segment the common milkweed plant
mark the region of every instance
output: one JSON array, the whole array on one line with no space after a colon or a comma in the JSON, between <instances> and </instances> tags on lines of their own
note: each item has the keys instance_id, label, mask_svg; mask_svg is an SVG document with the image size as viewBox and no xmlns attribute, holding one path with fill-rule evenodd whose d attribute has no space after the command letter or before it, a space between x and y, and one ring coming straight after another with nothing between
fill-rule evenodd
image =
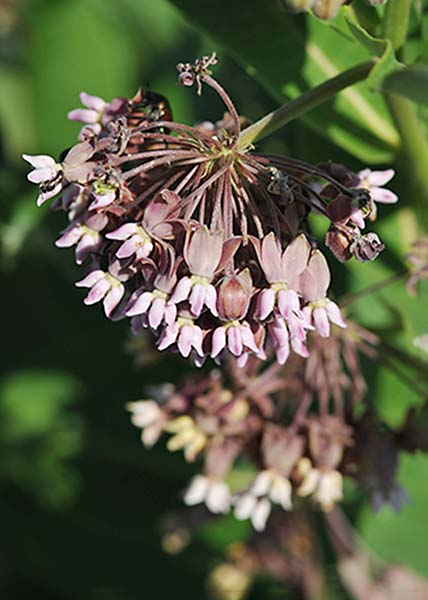
<instances>
[{"instance_id":1,"label":"common milkweed plant","mask_svg":"<svg viewBox=\"0 0 428 600\"><path fill-rule=\"evenodd\" d=\"M67 212L68 223L55 244L61 248L75 247L75 261L85 272L76 286L86 288L85 305L102 304L108 320L128 319L135 337L148 330L159 353L175 352L197 367L183 381L156 389L151 398L128 403L132 423L142 431L142 443L149 448L166 434L168 451L183 450L186 461L197 462L199 472L191 479L182 498L187 506L203 504L213 514L232 512L237 519L250 521L257 533L246 549L254 567L276 572L263 553L282 553L278 540L301 533L318 511L325 518L339 558L358 555L349 524L338 506L344 499L344 481L348 479L354 493L369 493L374 511L389 502L397 511L408 496L395 480L398 452L423 446L416 413L409 414L399 433L383 427L361 365L361 356L378 365L398 353L376 333L352 319L352 304L360 294L334 297L330 290L332 262L374 262L386 247L372 227L385 206L398 203L392 167L352 169L326 159L317 165L282 154L262 153L256 143L295 118L379 70L383 58L379 55L335 76L250 125L215 76L216 54L177 66L179 85L195 88L202 101L209 87L224 101L225 115L216 123L205 121L192 126L172 120L173 108L164 96L141 89L130 99L120 97L107 101L84 92L80 96L83 107L70 111L68 118L83 123L78 142L58 160L46 155L22 155L32 168L27 178L39 187L38 206L54 198L53 207ZM407 289L414 294L421 279L428 278L428 242L421 236L409 251L406 270L392 277L396 282L408 275ZM392 94L388 97L399 130L407 125L400 120L399 105L410 101ZM329 4L318 1L291 7L304 9L311 3L317 16L330 17ZM396 72L387 71L389 85L411 70L395 58ZM346 571L341 574L349 591L359 599L359 583ZM394 7L383 12L391 34L398 35ZM361 564L355 563L380 593L387 593L384 580L370 578ZM312 225L314 217L325 222L325 236L316 236ZM361 292L366 295L392 283L390 277ZM354 20L352 31L367 41L371 36ZM296 571L301 578L308 564L297 564ZM244 463L247 477L234 476ZM340 535L345 536L351 547L341 547ZM399 50L402 41L384 39ZM428 344L422 336L414 342L422 348Z\"/></svg>"}]
</instances>

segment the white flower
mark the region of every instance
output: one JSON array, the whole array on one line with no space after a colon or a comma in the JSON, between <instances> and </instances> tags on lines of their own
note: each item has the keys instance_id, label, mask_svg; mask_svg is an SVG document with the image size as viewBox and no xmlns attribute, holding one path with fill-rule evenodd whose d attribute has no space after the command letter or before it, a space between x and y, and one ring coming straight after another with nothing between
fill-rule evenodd
<instances>
[{"instance_id":1,"label":"white flower","mask_svg":"<svg viewBox=\"0 0 428 600\"><path fill-rule=\"evenodd\" d=\"M329 511L339 501L343 499L343 479L341 474L337 471L333 469L320 469L312 467L311 463L308 458L304 458L299 462L298 469L304 477L303 481L297 491L298 495L304 497L312 495L324 511Z\"/></svg>"},{"instance_id":2,"label":"white flower","mask_svg":"<svg viewBox=\"0 0 428 600\"><path fill-rule=\"evenodd\" d=\"M235 509L234 513L236 518L239 520L245 520L250 518L254 528L257 531L261 531L265 529L266 523L271 511L271 504L268 498L259 499L250 493L246 493L239 497L235 504Z\"/></svg>"},{"instance_id":3,"label":"white flower","mask_svg":"<svg viewBox=\"0 0 428 600\"><path fill-rule=\"evenodd\" d=\"M198 428L194 420L189 415L182 415L171 421L165 428L167 432L174 434L169 440L167 444L167 449L172 452L183 449L185 459L189 462L193 462L196 458L196 457L206 444L207 439L206 436L202 430Z\"/></svg>"},{"instance_id":4,"label":"white flower","mask_svg":"<svg viewBox=\"0 0 428 600\"><path fill-rule=\"evenodd\" d=\"M209 510L215 514L221 513L226 514L229 510L231 497L229 488L225 482L219 479L200 475L196 475L191 481L185 493L183 500L186 505L191 506L204 502Z\"/></svg>"},{"instance_id":5,"label":"white flower","mask_svg":"<svg viewBox=\"0 0 428 600\"><path fill-rule=\"evenodd\" d=\"M131 419L131 423L142 430L141 438L143 443L146 447L152 447L158 440L163 428L164 420L162 412L157 403L152 400L141 400L143 401L132 402L127 404L126 407L132 414Z\"/></svg>"},{"instance_id":6,"label":"white flower","mask_svg":"<svg viewBox=\"0 0 428 600\"><path fill-rule=\"evenodd\" d=\"M31 155L23 154L22 158L32 165L31 166L35 168L27 175L27 179L31 182L39 185L40 191L37 201L37 205L40 206L47 200L51 198L61 191L63 185L62 168L60 164L56 162L53 158L47 155Z\"/></svg>"},{"instance_id":7,"label":"white flower","mask_svg":"<svg viewBox=\"0 0 428 600\"><path fill-rule=\"evenodd\" d=\"M258 473L254 479L248 491L239 497L235 503L235 517L240 520L244 520L250 518L255 529L259 531L264 529L271 510L271 502L278 504L285 510L290 510L292 506L291 498L292 488L290 481L274 469L267 469Z\"/></svg>"}]
</instances>

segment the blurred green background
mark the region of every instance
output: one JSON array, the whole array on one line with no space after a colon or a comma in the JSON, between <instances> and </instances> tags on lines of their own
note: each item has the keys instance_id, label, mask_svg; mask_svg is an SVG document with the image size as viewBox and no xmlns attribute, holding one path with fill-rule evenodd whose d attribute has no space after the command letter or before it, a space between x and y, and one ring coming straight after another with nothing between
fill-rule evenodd
<instances>
[{"instance_id":1,"label":"blurred green background","mask_svg":"<svg viewBox=\"0 0 428 600\"><path fill-rule=\"evenodd\" d=\"M81 302L82 293L72 285L81 275L70 251L58 250L52 244L65 224L64 215L35 207L36 190L26 182L21 152L57 155L74 141L80 126L66 120L66 112L79 105L78 94L82 90L108 99L121 95L131 97L141 84L169 97L176 121L220 120L224 106L208 91L198 100L193 90L177 87L175 64L217 50L220 61L215 73L232 95L241 113L253 119L274 108L280 101L365 58L364 50L348 41L337 54L337 31L306 16L288 16L273 2L221 2L146 0L4 0L0 1L0 257L3 345L0 387L0 599L162 600L172 598L205 599L207 572L218 562L225 539L234 540L233 519L212 535L198 536L180 555L169 555L162 547L164 514L182 509L180 495L194 469L160 447L147 452L140 444L138 431L131 426L123 404L145 396L145 388L151 384L177 380L186 363L168 357L156 363L149 345L136 350L125 323L108 323L99 306L88 310ZM361 85L354 96L334 100L263 144L266 149L289 152L308 161L339 160L356 169L365 167L363 160L383 167L396 158L398 138L382 98ZM422 457L407 457L401 468L400 480L407 485L413 502L397 517L387 509L377 518L364 509L360 518L361 533L387 558L399 559L428 575L427 563L420 554L427 551L426 486L417 485L415 474L428 473L428 462ZM386 209L378 229L389 246L382 263L366 266L336 267L336 293L356 289L401 268L405 239L397 233L401 221ZM386 371L372 374L380 410L392 426L400 421L406 408L419 400ZM359 305L354 314L397 337L396 320L405 321L406 341L428 329L425 316L417 320L398 315L393 299L380 296L368 312ZM286 592L263 580L250 593L251 600L286 597ZM405 172L399 170L396 191L410 189ZM397 305L402 306L404 291L396 287ZM391 537L401 541L394 550ZM404 193L403 210L410 204ZM422 308L416 302L412 315Z\"/></svg>"}]
</instances>

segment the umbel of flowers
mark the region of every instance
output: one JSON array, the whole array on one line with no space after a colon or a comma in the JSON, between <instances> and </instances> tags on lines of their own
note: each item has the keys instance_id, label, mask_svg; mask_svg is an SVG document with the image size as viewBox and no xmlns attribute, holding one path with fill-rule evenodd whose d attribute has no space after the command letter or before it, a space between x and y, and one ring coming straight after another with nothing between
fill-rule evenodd
<instances>
[{"instance_id":1,"label":"umbel of flowers","mask_svg":"<svg viewBox=\"0 0 428 600\"><path fill-rule=\"evenodd\" d=\"M339 306L328 297L330 273L327 261L310 233L307 216L314 211L329 222L326 244L341 262L353 257L361 261L374 259L384 247L375 233L363 233L367 222L376 219L376 202L394 203L398 197L381 187L393 177L393 171L352 173L341 165L330 163L313 166L283 155L262 154L240 141L242 120L230 98L210 72L217 59L214 55L177 66L181 86L196 86L199 95L203 86L210 86L223 100L227 111L222 121L191 126L173 121L170 106L164 97L140 89L132 99L116 98L109 102L82 92L81 99L85 108L70 111L69 118L83 123L78 142L58 161L47 155L23 155L33 168L27 178L39 186L38 206L58 195L53 206L67 211L69 223L56 243L60 247L75 247L76 262L85 268L85 276L75 285L89 289L84 301L88 306L102 301L106 316L111 319L130 318L133 334L150 328L159 350L172 349L200 366L208 357L218 363L233 358L240 369L250 360L276 361L278 367L296 359L310 361L309 338L329 339L333 328L346 328ZM253 515L255 524L263 522L271 500L290 507L289 475L303 454L304 441L297 429L280 435L273 425L261 435L266 448L277 445L278 451L266 450L265 469L237 505L237 515ZM134 423L144 428L145 441L152 442L165 427L174 434L169 443L170 449L183 448L190 460L204 447L206 439L185 409L166 426L155 402L134 408ZM332 497L326 494L325 459L315 458L315 465L301 462L302 494L317 493L322 505L330 505ZM227 507L225 485L199 478L185 496L190 504L203 497L210 508L219 511ZM311 443L328 425L307 426ZM279 449L291 447L287 466ZM338 457L326 461L334 471ZM231 414L248 406L238 402ZM333 499L340 497L339 484Z\"/></svg>"}]
</instances>

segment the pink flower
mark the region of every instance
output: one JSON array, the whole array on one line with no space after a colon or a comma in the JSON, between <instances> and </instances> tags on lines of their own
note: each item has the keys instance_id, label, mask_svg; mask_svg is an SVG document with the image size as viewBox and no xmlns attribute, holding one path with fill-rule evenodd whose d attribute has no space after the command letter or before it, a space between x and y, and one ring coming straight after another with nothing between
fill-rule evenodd
<instances>
[{"instance_id":1,"label":"pink flower","mask_svg":"<svg viewBox=\"0 0 428 600\"><path fill-rule=\"evenodd\" d=\"M125 223L115 230L105 235L109 239L124 241L116 253L117 258L127 258L135 254L138 259L144 259L148 257L152 251L154 246L153 239L168 239L172 236L173 232L171 219L174 217L179 196L166 190L146 206L141 223Z\"/></svg>"},{"instance_id":2,"label":"pink flower","mask_svg":"<svg viewBox=\"0 0 428 600\"><path fill-rule=\"evenodd\" d=\"M306 237L302 233L288 245L283 253L280 244L272 231L271 233L264 237L258 250L259 260L270 286L259 293L258 302L258 317L264 321L276 307L282 317L288 320L292 329L300 330L300 336L303 335L304 320L301 313L299 295L293 287L297 287L298 278L307 266L310 252L310 246Z\"/></svg>"},{"instance_id":3,"label":"pink flower","mask_svg":"<svg viewBox=\"0 0 428 600\"><path fill-rule=\"evenodd\" d=\"M333 302L326 297L327 292L330 282L330 271L326 259L319 250L315 250L310 258L308 266L300 277L300 286L305 299L309 304L302 309L308 324L313 324L321 337L328 337L330 334L330 321L343 329L346 325L341 315L339 307Z\"/></svg>"},{"instance_id":4,"label":"pink flower","mask_svg":"<svg viewBox=\"0 0 428 600\"><path fill-rule=\"evenodd\" d=\"M125 291L124 285L117 279L109 273L98 269L90 272L84 279L75 283L76 287L82 287L91 288L83 303L87 305L92 305L102 300L106 316L110 318L112 313L119 303L124 295Z\"/></svg>"},{"instance_id":5,"label":"pink flower","mask_svg":"<svg viewBox=\"0 0 428 600\"><path fill-rule=\"evenodd\" d=\"M200 226L188 232L183 254L192 276L182 277L178 283L171 298L170 303L178 303L188 299L192 315L199 316L205 305L214 316L219 316L216 306L217 298L217 291L211 281L215 274L225 261L230 260L240 244L240 238L232 238L223 245L223 235L222 231L212 232L205 226Z\"/></svg>"},{"instance_id":6,"label":"pink flower","mask_svg":"<svg viewBox=\"0 0 428 600\"><path fill-rule=\"evenodd\" d=\"M88 125L81 130L79 134L79 139L83 139L91 135L94 136L98 135L101 131L102 127L101 122L104 110L107 104L103 99L97 96L93 96L83 92L80 95L80 99L85 108L74 109L68 113L68 119L84 123Z\"/></svg>"},{"instance_id":7,"label":"pink flower","mask_svg":"<svg viewBox=\"0 0 428 600\"><path fill-rule=\"evenodd\" d=\"M96 252L101 248L103 240L102 236L100 232L107 224L109 219L104 215L92 215L85 221L76 220L69 225L55 243L56 247L67 248L76 244L76 264L82 264L88 255Z\"/></svg>"},{"instance_id":8,"label":"pink flower","mask_svg":"<svg viewBox=\"0 0 428 600\"><path fill-rule=\"evenodd\" d=\"M183 357L188 358L193 348L200 357L204 357L204 352L202 347L203 339L203 335L202 330L191 318L187 317L179 316L176 322L167 325L163 331L158 344L158 349L163 350L172 345L176 344L178 351Z\"/></svg>"},{"instance_id":9,"label":"pink flower","mask_svg":"<svg viewBox=\"0 0 428 600\"><path fill-rule=\"evenodd\" d=\"M216 358L226 347L234 356L239 357L249 350L257 355L260 349L257 345L252 330L247 322L232 321L224 325L219 327L214 330L212 338L211 358Z\"/></svg>"},{"instance_id":10,"label":"pink flower","mask_svg":"<svg viewBox=\"0 0 428 600\"><path fill-rule=\"evenodd\" d=\"M376 203L389 204L395 204L398 200L398 196L390 190L383 187L386 184L394 177L395 173L393 169L389 169L382 171L372 171L368 168L358 172L359 183L358 183L357 187L366 189L369 191L371 200L370 211L368 215L367 215L370 220L375 220L377 215L377 208ZM364 228L364 222L363 215L360 210L361 215L357 215L353 215L352 219L360 228ZM360 224L355 221L356 216L359 216Z\"/></svg>"},{"instance_id":11,"label":"pink flower","mask_svg":"<svg viewBox=\"0 0 428 600\"><path fill-rule=\"evenodd\" d=\"M130 308L127 309L125 314L129 317L134 317L139 315L143 315L143 326L149 326L153 329L156 330L162 322L168 325L172 325L176 319L177 309L175 305L170 305L167 303L168 297L167 293L157 289L151 291L145 291L130 301Z\"/></svg>"}]
</instances>

